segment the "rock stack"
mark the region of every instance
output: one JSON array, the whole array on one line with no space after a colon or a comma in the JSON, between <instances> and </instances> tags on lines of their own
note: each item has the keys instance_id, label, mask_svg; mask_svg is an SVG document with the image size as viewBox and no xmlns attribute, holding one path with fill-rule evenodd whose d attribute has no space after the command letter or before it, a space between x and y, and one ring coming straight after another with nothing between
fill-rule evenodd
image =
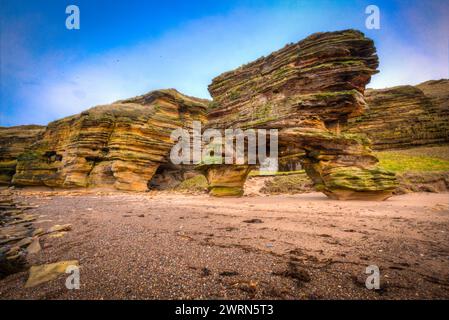
<instances>
[{"instance_id":1,"label":"rock stack","mask_svg":"<svg viewBox=\"0 0 449 320\"><path fill-rule=\"evenodd\" d=\"M318 189L334 199L387 199L396 185L395 175L376 167L377 160L371 153L369 140L356 134L341 133L349 120L362 115L366 108L364 96L365 87L379 66L374 43L359 31L347 30L338 32L318 33L237 69L223 74L214 79L209 88L213 102L183 95L173 89L154 91L142 96L92 108L80 114L55 121L44 127L0 128L0 140L8 145L0 148L0 183L27 186L37 185L68 188L81 187L111 187L121 190L146 191L160 164L166 164L174 141L169 138L172 130L179 127L191 130L194 119L205 124L207 111L208 128L225 129L279 129L279 149L281 157L303 154L302 164ZM211 194L218 196L237 196L243 194L243 185L252 167L245 165L208 165L200 167L208 178ZM164 175L153 184L167 180Z\"/></svg>"},{"instance_id":2,"label":"rock stack","mask_svg":"<svg viewBox=\"0 0 449 320\"><path fill-rule=\"evenodd\" d=\"M339 32L317 33L295 44L291 44L276 52L215 78L209 88L214 101L208 112L208 127L220 129L228 128L279 129L279 144L281 156L304 152L303 165L317 188L333 199L371 199L382 200L388 198L396 185L395 175L376 167L377 160L371 153L369 140L355 134L340 133L349 119L362 115L366 108L364 97L365 86L377 71L378 59L373 42L358 31L348 30ZM243 184L249 171L247 166L227 165L210 165L203 168L209 181L212 193L219 196L238 195L242 193Z\"/></svg>"}]
</instances>

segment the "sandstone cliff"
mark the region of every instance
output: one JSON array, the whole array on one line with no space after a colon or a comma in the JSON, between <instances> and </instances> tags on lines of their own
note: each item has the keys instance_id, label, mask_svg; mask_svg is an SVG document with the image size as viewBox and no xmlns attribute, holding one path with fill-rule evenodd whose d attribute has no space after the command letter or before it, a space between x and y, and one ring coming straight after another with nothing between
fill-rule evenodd
<instances>
[{"instance_id":1,"label":"sandstone cliff","mask_svg":"<svg viewBox=\"0 0 449 320\"><path fill-rule=\"evenodd\" d=\"M16 171L17 161L17 157L24 152L26 148L38 140L46 128L42 126L28 125L29 126L5 127L0 127L0 184L8 184L11 182L12 178Z\"/></svg>"},{"instance_id":2,"label":"sandstone cliff","mask_svg":"<svg viewBox=\"0 0 449 320\"><path fill-rule=\"evenodd\" d=\"M192 120L206 121L206 108L209 128L225 129L230 128L279 129L280 156L303 154L302 163L317 188L333 199L384 199L390 196L396 185L395 175L377 167L377 160L371 153L369 140L360 135L340 132L350 119L362 115L366 108L364 94L366 85L377 71L378 59L373 42L358 31L347 30L338 32L318 33L260 59L217 77L209 87L213 102L185 96L174 90L160 90L138 97L90 109L80 114L53 122L44 128L37 128L27 134L29 138L18 146L2 149L0 173L3 182L18 185L43 185L53 187L112 187L122 190L146 191L158 167L168 162L167 156L173 143L169 137L172 130L178 127L191 128ZM212 196L242 195L245 180L252 167L247 165L205 165L201 167L207 178ZM20 132L20 128L0 128L0 136L8 137L8 130Z\"/></svg>"},{"instance_id":3,"label":"sandstone cliff","mask_svg":"<svg viewBox=\"0 0 449 320\"><path fill-rule=\"evenodd\" d=\"M430 81L417 86L402 86L378 90L366 90L366 101L369 107L367 111L361 116L350 120L346 131L356 133L364 133L372 140L374 148L380 150L398 148L404 148L422 145L442 144L449 141L449 81L444 79L439 81Z\"/></svg>"},{"instance_id":4,"label":"sandstone cliff","mask_svg":"<svg viewBox=\"0 0 449 320\"><path fill-rule=\"evenodd\" d=\"M435 105L445 117L449 116L449 79L442 79L440 80L431 80L418 85L417 88L423 91L426 96L430 98Z\"/></svg>"},{"instance_id":5,"label":"sandstone cliff","mask_svg":"<svg viewBox=\"0 0 449 320\"><path fill-rule=\"evenodd\" d=\"M156 91L131 99L119 101L109 105L95 107L76 115L52 122L44 129L39 129L39 139L23 150L8 154L11 159L17 156L17 165L11 183L18 186L43 185L53 187L113 187L120 190L144 191L159 165L168 161L167 157L173 143L170 139L171 131L178 127L190 128L194 120L204 122L207 101L185 96L174 89ZM9 130L21 131L21 128L0 129L0 136L5 136ZM3 182L7 182L8 172L2 170Z\"/></svg>"},{"instance_id":6,"label":"sandstone cliff","mask_svg":"<svg viewBox=\"0 0 449 320\"><path fill-rule=\"evenodd\" d=\"M347 123L348 119L362 115L366 107L364 96L365 87L372 75L377 72L378 60L373 42L358 31L348 30L339 32L317 33L295 44L291 44L276 52L215 78L209 88L214 102L208 114L208 127L221 129L228 128L256 128L279 129L279 140L281 156L305 151L303 165L318 189L333 198L345 199L356 198L384 199L388 197L395 186L394 174L387 172L376 167L377 160L371 153L369 141L357 135L340 133L340 128ZM209 181L212 194L220 196L243 194L243 184L249 171L248 166L207 165L203 167Z\"/></svg>"}]
</instances>

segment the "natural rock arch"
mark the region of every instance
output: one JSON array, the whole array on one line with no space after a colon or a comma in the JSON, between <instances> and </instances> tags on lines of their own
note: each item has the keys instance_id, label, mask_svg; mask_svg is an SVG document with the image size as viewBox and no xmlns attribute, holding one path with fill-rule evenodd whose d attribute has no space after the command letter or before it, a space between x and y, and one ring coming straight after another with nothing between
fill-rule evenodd
<instances>
[{"instance_id":1,"label":"natural rock arch","mask_svg":"<svg viewBox=\"0 0 449 320\"><path fill-rule=\"evenodd\" d=\"M251 63L216 77L209 87L213 102L183 95L173 89L154 91L141 96L90 109L79 114L52 122L45 127L31 126L0 128L0 183L25 186L34 185L69 188L78 187L111 187L121 190L145 191L160 164L167 164L172 144L170 133L178 126L191 131L193 121L208 122L207 127L221 129L231 128L278 129L281 156L288 156L305 149L302 163L317 188L333 199L384 199L390 196L396 185L395 175L376 167L377 160L371 153L369 140L355 134L341 133L349 119L361 115L365 108L364 89L379 65L373 42L358 31L349 30L338 32L318 33ZM237 196L243 194L243 185L251 167L244 165L202 165L201 169L208 179L212 196Z\"/></svg>"},{"instance_id":2,"label":"natural rock arch","mask_svg":"<svg viewBox=\"0 0 449 320\"><path fill-rule=\"evenodd\" d=\"M378 59L373 42L358 31L347 30L338 32L317 33L295 44L291 44L278 51L215 78L209 88L213 100L212 107L208 111L208 128L224 129L231 128L279 129L279 152L284 156L300 149L306 150L302 163L307 173L314 182L317 189L334 199L368 199L383 200L389 197L396 186L396 182L394 174L376 167L378 160L371 152L369 140L356 134L340 133L350 119L362 114L366 106L364 98L365 87L373 74L377 73ZM243 194L243 185L250 170L250 166L240 165L203 165L202 169L205 173L210 185L211 194L217 196L234 196Z\"/></svg>"}]
</instances>

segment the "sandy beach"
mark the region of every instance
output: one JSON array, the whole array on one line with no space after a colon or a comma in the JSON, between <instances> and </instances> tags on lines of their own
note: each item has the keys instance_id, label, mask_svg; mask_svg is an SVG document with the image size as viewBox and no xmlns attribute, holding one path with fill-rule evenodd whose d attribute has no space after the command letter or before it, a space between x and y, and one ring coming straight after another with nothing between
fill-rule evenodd
<instances>
[{"instance_id":1,"label":"sandy beach","mask_svg":"<svg viewBox=\"0 0 449 320\"><path fill-rule=\"evenodd\" d=\"M342 202L330 200L320 193L218 199L203 195L189 195L154 192L140 194L127 193L15 191L15 199L37 207L28 211L40 217L34 223L36 228L48 228L56 224L72 224L72 230L60 238L42 237L40 253L27 256L31 266L67 260L78 260L80 265L80 290L68 290L65 286L65 276L32 288L23 288L28 276L27 271L11 275L0 281L0 299L272 299L434 299L449 298L449 194L431 194L417 193L393 197L385 202L353 201ZM378 265L381 273L381 290L367 290L365 268L370 265Z\"/></svg>"}]
</instances>

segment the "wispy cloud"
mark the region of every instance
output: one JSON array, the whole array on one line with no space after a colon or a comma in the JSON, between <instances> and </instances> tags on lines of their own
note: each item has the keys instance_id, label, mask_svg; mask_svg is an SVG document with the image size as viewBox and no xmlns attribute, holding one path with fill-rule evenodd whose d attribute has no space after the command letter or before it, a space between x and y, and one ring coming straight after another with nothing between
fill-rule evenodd
<instances>
[{"instance_id":1,"label":"wispy cloud","mask_svg":"<svg viewBox=\"0 0 449 320\"><path fill-rule=\"evenodd\" d=\"M4 55L12 60L19 54L19 65L9 71L19 79L19 87L15 88L22 101L21 107L10 114L13 123L30 122L45 123L50 120L78 112L94 105L108 103L159 88L175 88L187 94L202 97L209 97L207 86L213 78L223 72L241 65L282 46L287 42L297 40L308 33L305 21L305 12L273 11L262 10L258 11L237 10L227 15L209 17L187 23L179 29L167 32L158 40L144 41L131 47L115 48L107 52L76 61L71 53L63 52L55 53L51 56L33 56L18 35L12 35L17 46ZM298 36L298 25L304 25L303 31L304 35Z\"/></svg>"},{"instance_id":2,"label":"wispy cloud","mask_svg":"<svg viewBox=\"0 0 449 320\"><path fill-rule=\"evenodd\" d=\"M298 4L283 8L238 9L224 15L212 16L188 22L156 39L144 40L131 46L111 49L100 54L88 55L61 49L42 55L36 55L30 47L25 26L17 23L16 31L2 34L2 77L14 78L14 87L2 87L2 91L11 89L16 99L3 101L12 101L18 104L9 107L8 111L2 110L4 114L0 124L43 123L75 113L95 105L104 104L160 88L175 88L187 94L202 97L208 97L207 86L213 77L281 47L288 42L297 41L313 32L343 29L352 27L364 29L364 6L350 7L346 11L334 6L319 11L313 4L307 5ZM419 8L404 10L404 24L416 27L413 38L405 38L395 30L367 33L376 39L381 59L381 73L373 78L371 87L381 87L418 82L447 76L447 52L449 44L448 27L449 15L444 6L437 9L440 14L431 21L423 24ZM439 42L433 41L432 37L438 37ZM5 49L3 43L11 44Z\"/></svg>"},{"instance_id":3,"label":"wispy cloud","mask_svg":"<svg viewBox=\"0 0 449 320\"><path fill-rule=\"evenodd\" d=\"M370 85L373 89L406 84L417 84L432 79L449 78L449 3L444 0L435 0L433 1L402 2L395 16L395 21L387 21L386 30L382 30L382 34L378 40L377 44L380 57L380 74L375 76Z\"/></svg>"}]
</instances>

